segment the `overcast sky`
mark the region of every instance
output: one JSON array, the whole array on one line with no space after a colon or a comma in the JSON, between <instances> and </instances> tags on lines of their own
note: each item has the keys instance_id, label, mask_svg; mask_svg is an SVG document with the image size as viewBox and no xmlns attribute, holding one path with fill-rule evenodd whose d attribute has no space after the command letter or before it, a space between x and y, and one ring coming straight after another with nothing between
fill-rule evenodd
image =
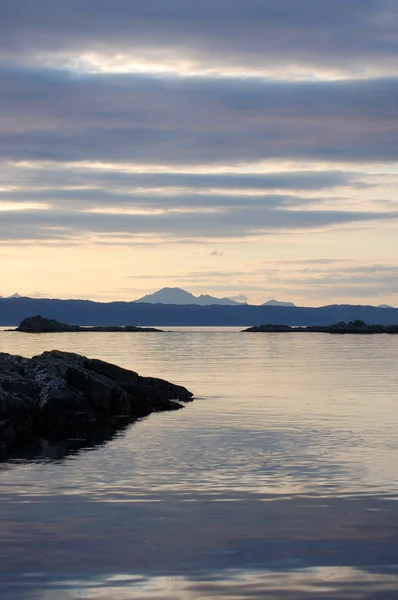
<instances>
[{"instance_id":1,"label":"overcast sky","mask_svg":"<svg viewBox=\"0 0 398 600\"><path fill-rule=\"evenodd\" d=\"M87 298L99 300L134 299L165 286L177 286L198 294L246 298L254 304L275 298L305 305L349 303L398 305L398 4L396 0L81 0L1 0L0 17L0 294Z\"/></svg>"}]
</instances>

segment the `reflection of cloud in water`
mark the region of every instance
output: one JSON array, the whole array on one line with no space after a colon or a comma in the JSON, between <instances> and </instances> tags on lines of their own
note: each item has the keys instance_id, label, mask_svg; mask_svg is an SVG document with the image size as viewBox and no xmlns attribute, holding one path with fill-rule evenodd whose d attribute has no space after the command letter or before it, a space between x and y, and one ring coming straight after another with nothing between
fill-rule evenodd
<instances>
[{"instance_id":1,"label":"reflection of cloud in water","mask_svg":"<svg viewBox=\"0 0 398 600\"><path fill-rule=\"evenodd\" d=\"M183 383L205 398L176 413L161 413L138 422L92 452L81 449L58 460L68 448L55 448L55 459L37 463L18 458L18 464L3 463L0 470L0 510L2 519L0 549L1 600L57 600L94 599L193 600L207 598L275 600L395 600L398 585L385 565L398 564L397 457L397 358L394 340L334 339L301 336L245 338L238 333L198 332L148 340L115 337L114 342L100 349L87 338L73 341L63 337L65 348L169 379ZM29 338L24 344L50 343ZM114 579L123 573L126 580ZM46 349L35 347L34 354Z\"/></svg>"},{"instance_id":2,"label":"reflection of cloud in water","mask_svg":"<svg viewBox=\"0 0 398 600\"><path fill-rule=\"evenodd\" d=\"M116 423L114 427L90 429L90 431L77 432L73 439L55 440L38 440L29 446L19 448L8 455L0 466L0 470L14 468L13 481L25 484L25 471L17 468L32 462L32 483L37 481L39 494L67 494L64 484L61 490L52 486L64 478L56 462L65 458L64 467L69 471L73 470L73 489L91 500L104 500L104 488L106 488L108 501L132 501L135 497L154 492L167 494L177 492L193 496L197 493L224 494L227 489L232 496L242 492L267 495L271 493L291 494L304 493L332 494L342 480L354 484L350 466L335 460L335 453L350 438L350 432L307 429L279 429L258 431L229 426L213 428L190 423L196 443L187 442L187 431L174 428L172 437L169 431L176 419L175 415L157 414L153 424L147 418L130 428L126 422ZM162 441L162 434L168 436L161 449L156 447ZM46 470L33 463L47 462ZM156 445L151 438L154 431L156 435ZM100 487L96 476L101 471ZM356 479L360 469L360 465L356 465ZM324 454L320 455L318 451L320 444Z\"/></svg>"},{"instance_id":3,"label":"reflection of cloud in water","mask_svg":"<svg viewBox=\"0 0 398 600\"><path fill-rule=\"evenodd\" d=\"M90 501L79 495L59 497L28 495L27 488L21 504L12 493L2 500L2 543L0 547L0 572L20 582L21 558L24 573L48 573L41 584L46 588L54 579L65 582L75 573L77 579L95 579L103 574L134 573L144 574L151 580L160 576L205 581L224 578L220 573L246 569L252 573L283 571L289 573L308 568L355 568L376 573L385 571L385 566L397 562L396 542L398 526L395 500L382 497L356 497L323 499L303 497L282 497L257 498L252 494L242 494L234 498L228 495L213 497L207 495L153 494L131 502Z\"/></svg>"},{"instance_id":4,"label":"reflection of cloud in water","mask_svg":"<svg viewBox=\"0 0 398 600\"><path fill-rule=\"evenodd\" d=\"M206 599L233 600L259 599L276 600L339 600L396 600L398 588L396 574L387 572L375 574L352 568L337 567L329 568L306 569L292 572L278 571L264 571L260 572L232 570L215 573L212 578L156 577L133 576L125 574L100 578L86 579L45 580L42 575L31 575L24 577L14 588L10 588L4 600L79 600L83 598L90 600L131 600L135 598L142 600L193 600Z\"/></svg>"}]
</instances>

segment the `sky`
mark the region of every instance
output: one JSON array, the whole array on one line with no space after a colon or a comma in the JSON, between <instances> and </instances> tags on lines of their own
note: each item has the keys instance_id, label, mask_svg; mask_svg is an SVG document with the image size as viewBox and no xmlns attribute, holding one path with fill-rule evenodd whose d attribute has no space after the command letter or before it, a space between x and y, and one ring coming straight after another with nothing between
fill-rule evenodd
<instances>
[{"instance_id":1,"label":"sky","mask_svg":"<svg viewBox=\"0 0 398 600\"><path fill-rule=\"evenodd\" d=\"M313 306L336 303L398 305L398 3L394 0L91 0L1 0L0 11L0 295L20 294L39 297L86 298L102 301L133 300L166 286L181 287L193 293L236 298L258 304L273 298Z\"/></svg>"}]
</instances>

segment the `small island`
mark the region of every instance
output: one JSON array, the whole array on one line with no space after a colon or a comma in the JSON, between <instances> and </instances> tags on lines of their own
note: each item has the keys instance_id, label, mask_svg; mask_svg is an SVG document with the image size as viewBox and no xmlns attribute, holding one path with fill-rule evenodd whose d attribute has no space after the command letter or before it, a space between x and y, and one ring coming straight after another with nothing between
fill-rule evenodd
<instances>
[{"instance_id":1,"label":"small island","mask_svg":"<svg viewBox=\"0 0 398 600\"><path fill-rule=\"evenodd\" d=\"M86 435L90 428L118 423L124 424L154 412L181 409L182 403L192 399L193 394L183 387L161 379L140 376L136 373L106 362L71 353L52 350L30 359L0 352L0 450L18 444L24 444L39 438L62 439L69 436L76 437L76 433Z\"/></svg>"},{"instance_id":2,"label":"small island","mask_svg":"<svg viewBox=\"0 0 398 600\"><path fill-rule=\"evenodd\" d=\"M254 326L244 330L243 332L288 333L296 333L309 332L318 333L341 334L398 334L398 325L370 325L361 320L354 320L356 321L342 322L327 326L317 326L295 327L284 325L267 324L258 326Z\"/></svg>"},{"instance_id":3,"label":"small island","mask_svg":"<svg viewBox=\"0 0 398 600\"><path fill-rule=\"evenodd\" d=\"M90 332L154 332L159 333L163 332L162 330L148 327L126 326L102 326L84 327L76 325L71 325L59 322L53 319L48 319L38 315L36 315L23 320L17 328L12 331L27 333L37 333Z\"/></svg>"}]
</instances>

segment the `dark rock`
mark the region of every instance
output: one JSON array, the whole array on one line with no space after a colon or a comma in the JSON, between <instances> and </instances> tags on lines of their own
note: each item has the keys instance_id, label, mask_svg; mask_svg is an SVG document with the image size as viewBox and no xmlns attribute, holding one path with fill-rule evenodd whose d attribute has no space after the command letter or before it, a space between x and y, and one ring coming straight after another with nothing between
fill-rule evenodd
<instances>
[{"instance_id":1,"label":"dark rock","mask_svg":"<svg viewBox=\"0 0 398 600\"><path fill-rule=\"evenodd\" d=\"M243 332L270 332L274 333L285 332L295 333L306 332L340 334L398 334L398 325L369 325L360 320L347 322L349 323L341 322L328 326L319 326L293 327L285 325L279 325L267 324L248 328Z\"/></svg>"},{"instance_id":2,"label":"dark rock","mask_svg":"<svg viewBox=\"0 0 398 600\"><path fill-rule=\"evenodd\" d=\"M178 409L183 407L178 401L186 402L192 399L192 393L185 388L160 379L140 376L136 373L100 360L91 359L75 354L53 350L31 359L0 353L0 444L7 446L14 443L25 442L31 438L49 435L60 437L79 426L95 423L109 423L118 418L126 419L142 417L156 411Z\"/></svg>"},{"instance_id":3,"label":"dark rock","mask_svg":"<svg viewBox=\"0 0 398 600\"><path fill-rule=\"evenodd\" d=\"M76 325L70 325L36 315L23 320L15 331L26 333L50 333L73 332L163 332L159 329L131 326L106 326L84 327Z\"/></svg>"},{"instance_id":4,"label":"dark rock","mask_svg":"<svg viewBox=\"0 0 398 600\"><path fill-rule=\"evenodd\" d=\"M251 327L243 331L246 332L291 332L296 330L294 328L287 325L283 325L263 324L265 325L255 326Z\"/></svg>"}]
</instances>

